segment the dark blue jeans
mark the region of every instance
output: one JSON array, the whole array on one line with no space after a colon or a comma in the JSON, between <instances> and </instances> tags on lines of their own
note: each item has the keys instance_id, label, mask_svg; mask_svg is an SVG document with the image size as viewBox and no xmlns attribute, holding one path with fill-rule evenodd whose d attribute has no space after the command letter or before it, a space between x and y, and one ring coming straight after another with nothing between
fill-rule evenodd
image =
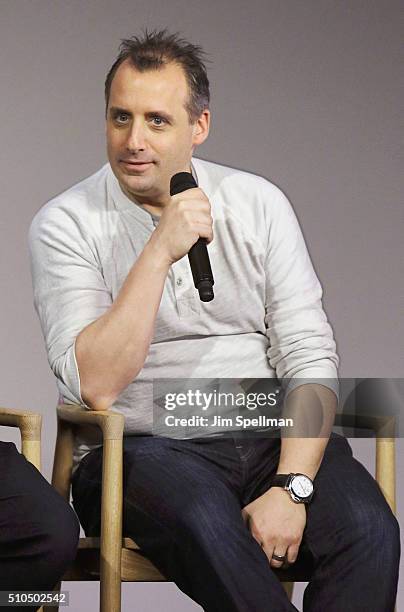
<instances>
[{"instance_id":1,"label":"dark blue jeans","mask_svg":"<svg viewBox=\"0 0 404 612\"><path fill-rule=\"evenodd\" d=\"M147 436L126 437L124 443L124 535L133 538L142 550L166 577L208 612L289 612L297 609L289 601L278 577L286 571L289 578L298 580L303 570L310 572L311 578L304 595L304 612L393 612L397 589L400 552L399 526L377 483L361 463L352 456L352 450L345 437L332 433L315 480L315 495L307 510L307 522L297 560L288 570L272 569L264 552L248 530L241 516L241 509L266 491L279 463L280 438L236 437L184 440ZM73 504L87 535L99 535L102 455L102 447L92 451L84 457L73 479Z\"/></svg>"},{"instance_id":2,"label":"dark blue jeans","mask_svg":"<svg viewBox=\"0 0 404 612\"><path fill-rule=\"evenodd\" d=\"M0 442L0 590L9 591L52 590L75 557L79 536L79 522L73 510L69 505L46 480L35 467L20 454L13 443ZM17 607L0 606L0 609L29 612L36 610L40 606L34 607L21 606Z\"/></svg>"}]
</instances>

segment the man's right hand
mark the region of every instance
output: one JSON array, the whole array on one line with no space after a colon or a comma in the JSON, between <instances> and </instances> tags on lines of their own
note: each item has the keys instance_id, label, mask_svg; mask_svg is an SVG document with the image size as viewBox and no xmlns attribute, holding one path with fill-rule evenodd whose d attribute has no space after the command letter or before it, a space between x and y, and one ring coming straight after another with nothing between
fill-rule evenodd
<instances>
[{"instance_id":1,"label":"man's right hand","mask_svg":"<svg viewBox=\"0 0 404 612\"><path fill-rule=\"evenodd\" d=\"M150 240L170 265L183 257L197 241L199 237L206 238L208 245L213 239L213 220L211 214L211 205L205 193L197 187L182 192L171 197L170 201L164 209L157 227L151 236Z\"/></svg>"}]
</instances>

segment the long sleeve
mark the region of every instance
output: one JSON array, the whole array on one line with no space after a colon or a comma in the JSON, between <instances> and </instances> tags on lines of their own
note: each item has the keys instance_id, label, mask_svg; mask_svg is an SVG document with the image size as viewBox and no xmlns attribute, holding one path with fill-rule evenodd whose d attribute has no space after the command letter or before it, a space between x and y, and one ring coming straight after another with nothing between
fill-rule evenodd
<instances>
[{"instance_id":1,"label":"long sleeve","mask_svg":"<svg viewBox=\"0 0 404 612\"><path fill-rule=\"evenodd\" d=\"M112 302L111 296L105 284L95 252L82 225L68 209L47 206L40 210L31 223L28 236L34 301L34 305L39 318L45 342L49 365L57 379L59 391L66 401L81 404L87 407L81 396L79 374L75 354L75 342L77 336L83 328L98 318L108 309Z\"/></svg>"},{"instance_id":2,"label":"long sleeve","mask_svg":"<svg viewBox=\"0 0 404 612\"><path fill-rule=\"evenodd\" d=\"M298 221L289 201L282 191L278 190L270 226L266 258L266 293L265 316L266 333L270 343L267 353L270 364L276 370L277 378L287 380L287 392L298 386L307 382L320 382L333 390L338 398L338 377L337 370L339 363L332 331L322 305L322 288L314 270Z\"/></svg>"}]
</instances>

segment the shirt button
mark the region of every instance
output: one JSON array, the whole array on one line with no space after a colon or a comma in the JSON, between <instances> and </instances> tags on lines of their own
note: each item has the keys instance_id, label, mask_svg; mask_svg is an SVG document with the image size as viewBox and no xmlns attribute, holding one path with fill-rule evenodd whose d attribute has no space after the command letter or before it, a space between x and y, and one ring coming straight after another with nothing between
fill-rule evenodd
<instances>
[{"instance_id":1,"label":"shirt button","mask_svg":"<svg viewBox=\"0 0 404 612\"><path fill-rule=\"evenodd\" d=\"M183 281L181 277L179 277L176 281L177 286L180 287L182 285Z\"/></svg>"}]
</instances>

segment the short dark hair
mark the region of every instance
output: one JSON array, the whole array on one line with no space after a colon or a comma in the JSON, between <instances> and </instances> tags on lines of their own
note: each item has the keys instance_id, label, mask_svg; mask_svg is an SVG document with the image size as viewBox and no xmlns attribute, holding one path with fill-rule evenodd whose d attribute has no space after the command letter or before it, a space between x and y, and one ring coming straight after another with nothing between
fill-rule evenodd
<instances>
[{"instance_id":1,"label":"short dark hair","mask_svg":"<svg viewBox=\"0 0 404 612\"><path fill-rule=\"evenodd\" d=\"M141 72L152 70L157 70L171 62L176 63L183 68L188 85L189 97L185 106L190 123L194 123L205 109L209 108L210 97L209 82L204 62L211 60L203 59L206 54L199 45L195 45L179 37L179 33L170 34L166 29L149 32L145 29L141 36L134 36L128 39L121 39L119 55L108 72L105 83L105 100L107 113L108 104L113 77L122 62L129 58L134 67Z\"/></svg>"}]
</instances>

